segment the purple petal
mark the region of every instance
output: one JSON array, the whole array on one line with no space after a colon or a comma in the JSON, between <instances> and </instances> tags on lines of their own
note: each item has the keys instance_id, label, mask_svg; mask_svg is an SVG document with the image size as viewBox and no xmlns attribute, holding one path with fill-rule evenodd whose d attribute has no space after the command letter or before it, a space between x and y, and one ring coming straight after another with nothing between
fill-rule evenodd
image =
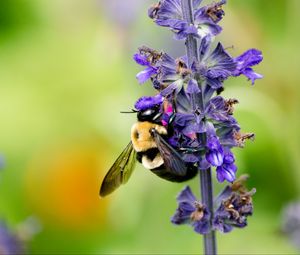
<instances>
[{"instance_id":1,"label":"purple petal","mask_svg":"<svg viewBox=\"0 0 300 255\"><path fill-rule=\"evenodd\" d=\"M133 58L137 64L144 66L149 66L150 63L149 62L146 56L144 55L142 55L138 53L134 54Z\"/></svg>"},{"instance_id":2,"label":"purple petal","mask_svg":"<svg viewBox=\"0 0 300 255\"><path fill-rule=\"evenodd\" d=\"M187 86L186 93L189 94L195 94L200 93L199 85L198 84L196 80L192 79L190 79Z\"/></svg>"},{"instance_id":3,"label":"purple petal","mask_svg":"<svg viewBox=\"0 0 300 255\"><path fill-rule=\"evenodd\" d=\"M206 158L209 163L214 166L218 166L217 167L222 165L223 163L223 154L220 152L216 150L213 150L206 153Z\"/></svg>"},{"instance_id":4,"label":"purple petal","mask_svg":"<svg viewBox=\"0 0 300 255\"><path fill-rule=\"evenodd\" d=\"M213 97L209 102L209 104L213 105L213 108L217 110L225 110L226 106L226 102L224 98L220 96L215 96L217 97Z\"/></svg>"},{"instance_id":5,"label":"purple petal","mask_svg":"<svg viewBox=\"0 0 300 255\"><path fill-rule=\"evenodd\" d=\"M234 164L226 165L228 164L224 164L221 166L217 167L216 172L217 170L217 178L219 182L224 182L222 181L227 180L228 182L232 182L234 181L236 177L235 178L235 173L237 169L237 168Z\"/></svg>"},{"instance_id":6,"label":"purple petal","mask_svg":"<svg viewBox=\"0 0 300 255\"><path fill-rule=\"evenodd\" d=\"M222 150L222 148L218 139L216 136L212 136L208 137L206 146L207 146L208 149L213 150Z\"/></svg>"},{"instance_id":7,"label":"purple petal","mask_svg":"<svg viewBox=\"0 0 300 255\"><path fill-rule=\"evenodd\" d=\"M252 85L253 85L256 79L261 79L263 76L259 74L254 72L251 67L260 63L263 59L262 52L256 49L251 49L234 59L237 64L236 70L231 74L234 76L245 75L248 79L252 81Z\"/></svg>"},{"instance_id":8,"label":"purple petal","mask_svg":"<svg viewBox=\"0 0 300 255\"><path fill-rule=\"evenodd\" d=\"M205 157L202 157L199 162L199 168L200 170L204 170L208 169L211 165L209 163L206 159Z\"/></svg>"},{"instance_id":9,"label":"purple petal","mask_svg":"<svg viewBox=\"0 0 300 255\"><path fill-rule=\"evenodd\" d=\"M227 153L226 155L225 153L224 159L224 163L227 164L231 164L235 162L235 159L233 154L231 153Z\"/></svg>"},{"instance_id":10,"label":"purple petal","mask_svg":"<svg viewBox=\"0 0 300 255\"><path fill-rule=\"evenodd\" d=\"M237 69L241 70L247 67L251 67L260 63L263 59L262 52L256 49L249 49L249 50L245 52L241 55L239 57L235 58L235 60L238 64Z\"/></svg>"},{"instance_id":11,"label":"purple petal","mask_svg":"<svg viewBox=\"0 0 300 255\"><path fill-rule=\"evenodd\" d=\"M135 109L140 110L146 110L150 108L153 108L154 106L162 104L163 100L163 98L159 93L158 95L151 97L143 97L139 98L135 104Z\"/></svg>"},{"instance_id":12,"label":"purple petal","mask_svg":"<svg viewBox=\"0 0 300 255\"><path fill-rule=\"evenodd\" d=\"M176 210L175 214L172 216L171 221L174 224L178 225L188 223L190 220L190 216L194 209L193 207L190 207L191 210L187 210L182 208L183 204L184 203L180 203L178 208Z\"/></svg>"},{"instance_id":13,"label":"purple petal","mask_svg":"<svg viewBox=\"0 0 300 255\"><path fill-rule=\"evenodd\" d=\"M187 186L178 194L177 199L178 202L187 202L192 204L196 201L197 201L196 197L194 195L191 190L189 186Z\"/></svg>"},{"instance_id":14,"label":"purple petal","mask_svg":"<svg viewBox=\"0 0 300 255\"><path fill-rule=\"evenodd\" d=\"M174 123L175 121L175 124L182 127L186 126L188 122L192 121L194 118L195 117L191 114L186 114L176 113Z\"/></svg>"},{"instance_id":15,"label":"purple petal","mask_svg":"<svg viewBox=\"0 0 300 255\"><path fill-rule=\"evenodd\" d=\"M203 126L203 122L197 123L193 123L195 122L188 124L187 124L185 128L182 131L183 134L187 136L189 136L196 133L204 133L206 131L205 126L204 124Z\"/></svg>"},{"instance_id":16,"label":"purple petal","mask_svg":"<svg viewBox=\"0 0 300 255\"><path fill-rule=\"evenodd\" d=\"M174 23L174 21L182 20L182 15L181 4L180 0L165 0L163 1L162 1L156 16L156 23L161 26L172 27L172 23Z\"/></svg>"},{"instance_id":17,"label":"purple petal","mask_svg":"<svg viewBox=\"0 0 300 255\"><path fill-rule=\"evenodd\" d=\"M189 186L187 186L178 194L177 199L178 203L178 207L174 215L171 219L171 222L178 225L178 224L182 224L186 223L190 220L190 216L191 214L195 209L194 203L198 200L196 198L193 194Z\"/></svg>"},{"instance_id":18,"label":"purple petal","mask_svg":"<svg viewBox=\"0 0 300 255\"><path fill-rule=\"evenodd\" d=\"M215 49L207 60L208 64L208 69L207 76L212 79L219 78L225 79L232 74L232 72L236 70L236 64L235 62L227 52L226 52L221 43L218 43L217 47Z\"/></svg>"},{"instance_id":19,"label":"purple petal","mask_svg":"<svg viewBox=\"0 0 300 255\"><path fill-rule=\"evenodd\" d=\"M234 176L234 181L235 179L235 174L237 171L237 166L233 163L231 164L223 164L223 169L224 169L228 172L232 173Z\"/></svg>"},{"instance_id":20,"label":"purple petal","mask_svg":"<svg viewBox=\"0 0 300 255\"><path fill-rule=\"evenodd\" d=\"M202 38L199 48L199 51L200 61L202 60L204 56L206 56L209 50L209 49L211 42L212 39L211 36L204 36L206 37Z\"/></svg>"},{"instance_id":21,"label":"purple petal","mask_svg":"<svg viewBox=\"0 0 300 255\"><path fill-rule=\"evenodd\" d=\"M263 75L259 74L254 72L252 68L248 68L243 71L243 75L245 75L248 79L252 81L252 85L254 85L256 79L262 79L263 77Z\"/></svg>"},{"instance_id":22,"label":"purple petal","mask_svg":"<svg viewBox=\"0 0 300 255\"><path fill-rule=\"evenodd\" d=\"M233 229L234 228L230 225L225 223L223 218L217 215L216 215L214 220L213 221L213 227L223 233L227 233L232 231Z\"/></svg>"},{"instance_id":23,"label":"purple petal","mask_svg":"<svg viewBox=\"0 0 300 255\"><path fill-rule=\"evenodd\" d=\"M207 83L211 88L215 90L221 88L223 85L223 81L221 79L215 78L209 78L208 76L207 81Z\"/></svg>"},{"instance_id":24,"label":"purple petal","mask_svg":"<svg viewBox=\"0 0 300 255\"><path fill-rule=\"evenodd\" d=\"M152 67L149 67L144 70L140 72L136 75L136 79L137 78L139 83L142 84L146 82L147 80L151 78L151 76L156 74L157 72L157 70L156 69Z\"/></svg>"},{"instance_id":25,"label":"purple petal","mask_svg":"<svg viewBox=\"0 0 300 255\"><path fill-rule=\"evenodd\" d=\"M203 7L197 10L195 14L195 19L198 20L208 20L214 23L218 23L223 17L225 14L225 13L222 9L222 4L223 6L226 2L226 0L222 0L217 3L214 3Z\"/></svg>"},{"instance_id":26,"label":"purple petal","mask_svg":"<svg viewBox=\"0 0 300 255\"><path fill-rule=\"evenodd\" d=\"M216 172L217 174L217 179L220 183L224 182L225 178L224 176L222 167L220 167L222 166L218 167Z\"/></svg>"},{"instance_id":27,"label":"purple petal","mask_svg":"<svg viewBox=\"0 0 300 255\"><path fill-rule=\"evenodd\" d=\"M208 234L210 231L210 227L209 220L199 220L201 221L197 221L193 223L194 230L196 233L203 234Z\"/></svg>"},{"instance_id":28,"label":"purple petal","mask_svg":"<svg viewBox=\"0 0 300 255\"><path fill-rule=\"evenodd\" d=\"M178 93L181 89L183 84L182 80L177 80L179 81L176 81L172 83L167 87L160 92L161 95L165 97L169 96L170 95L175 91Z\"/></svg>"}]
</instances>

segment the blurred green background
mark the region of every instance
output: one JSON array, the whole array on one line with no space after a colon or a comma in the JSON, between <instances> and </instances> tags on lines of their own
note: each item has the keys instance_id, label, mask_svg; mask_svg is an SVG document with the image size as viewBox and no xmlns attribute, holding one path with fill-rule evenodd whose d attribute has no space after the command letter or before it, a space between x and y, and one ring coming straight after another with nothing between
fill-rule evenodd
<instances>
[{"instance_id":1,"label":"blurred green background","mask_svg":"<svg viewBox=\"0 0 300 255\"><path fill-rule=\"evenodd\" d=\"M34 216L40 221L41 231L27 244L31 254L172 253L202 253L202 237L194 234L188 226L175 227L168 221L176 207L175 197L184 185L165 182L138 166L129 183L107 198L99 199L98 192L103 176L129 140L130 127L135 121L135 116L119 113L131 109L137 97L154 94L150 85L138 86L135 76L141 69L131 59L138 46L145 44L154 48L166 50L177 57L184 52L183 42L174 42L170 31L154 25L147 15L147 7L154 1L148 0L41 0L0 0L0 150L5 159L5 166L0 175L0 218L5 220L11 229L16 229L27 217ZM300 29L298 22L300 0L230 0L225 7L226 15L221 23L225 31L216 39L222 41L226 47L235 46L229 52L235 56L252 47L262 49L265 61L255 69L266 76L253 87L243 77L226 81L225 97L237 97L240 102L236 109L236 116L245 132L252 131L256 133L256 142L248 142L245 149L236 150L239 173L248 172L251 176L249 187L256 187L254 216L249 219L249 227L243 230L236 230L229 234L218 234L218 247L220 254L275 254L297 253L289 242L280 232L281 208L288 202L300 197L300 172L299 69L300 53L299 49ZM195 191L199 190L197 178L189 182ZM225 185L215 183L215 193Z\"/></svg>"}]
</instances>

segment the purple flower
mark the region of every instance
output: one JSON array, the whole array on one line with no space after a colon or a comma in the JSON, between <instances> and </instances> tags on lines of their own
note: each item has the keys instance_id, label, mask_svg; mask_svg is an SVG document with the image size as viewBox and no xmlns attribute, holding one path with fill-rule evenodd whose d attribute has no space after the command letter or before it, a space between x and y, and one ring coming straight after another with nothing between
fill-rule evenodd
<instances>
[{"instance_id":1,"label":"purple flower","mask_svg":"<svg viewBox=\"0 0 300 255\"><path fill-rule=\"evenodd\" d=\"M221 20L225 12L222 10L222 6L227 1L221 1L217 3L199 8L199 6L202 0L194 0L193 3L194 14L193 12L194 21L193 25L189 24L185 19L184 21L180 0L162 0L157 4L153 5L148 12L150 18L154 19L157 25L169 28L175 32L175 38L180 40L181 39L185 39L188 35L192 35L196 37L201 38L210 35L214 36L220 33L222 29L217 23Z\"/></svg>"},{"instance_id":2,"label":"purple flower","mask_svg":"<svg viewBox=\"0 0 300 255\"><path fill-rule=\"evenodd\" d=\"M299 244L300 236L300 202L293 202L289 203L284 207L282 211L281 228L282 232L286 235L295 246L296 247L300 250L300 242Z\"/></svg>"},{"instance_id":3,"label":"purple flower","mask_svg":"<svg viewBox=\"0 0 300 255\"><path fill-rule=\"evenodd\" d=\"M215 136L209 136L211 137L207 137L207 145L206 143L207 149L206 158L209 163L213 166L217 166L218 167L222 165L223 163L223 158L224 152L222 147L217 137Z\"/></svg>"},{"instance_id":4,"label":"purple flower","mask_svg":"<svg viewBox=\"0 0 300 255\"><path fill-rule=\"evenodd\" d=\"M255 188L248 192L244 184L244 183L247 178L246 176L242 176L238 180L231 185L230 186L226 186L222 193L217 197L216 201L216 205L217 209L214 215L213 223L213 227L218 230L224 233L230 232L234 227L240 228L244 228L247 224L247 217L252 215L253 211L252 197L256 192Z\"/></svg>"},{"instance_id":5,"label":"purple flower","mask_svg":"<svg viewBox=\"0 0 300 255\"><path fill-rule=\"evenodd\" d=\"M156 68L153 66L151 64L149 60L147 60L147 57L137 53L137 54L134 55L134 60L139 64L146 67L147 68L137 74L136 78L137 78L140 84L144 83L152 77L152 76L157 74L157 68Z\"/></svg>"},{"instance_id":6,"label":"purple flower","mask_svg":"<svg viewBox=\"0 0 300 255\"><path fill-rule=\"evenodd\" d=\"M187 68L185 61L186 56L175 59L166 53L159 52L144 46L139 49L139 53L136 53L133 58L138 64L146 67L147 68L137 74L137 78L139 81L139 83L143 83L150 79L151 79L154 88L159 91L164 96L171 94L174 90L179 91L183 85L184 79L191 74L191 70Z\"/></svg>"},{"instance_id":7,"label":"purple flower","mask_svg":"<svg viewBox=\"0 0 300 255\"><path fill-rule=\"evenodd\" d=\"M136 76L140 83L150 80L159 94L153 97L142 97L134 104L137 110L142 111L154 108L161 110L156 121L164 126L168 132L162 138L163 144L156 144L163 157L164 152L181 165L181 170L186 164L188 173L190 169L202 171L201 176L203 201L210 201L212 190L208 181L212 166L215 170L218 182L231 182L215 201L215 213L211 212L205 204L199 202L188 187L181 191L177 199L178 207L172 219L173 224L190 224L197 233L203 234L208 233L213 229L218 229L223 232L229 232L235 227L241 228L247 226L247 218L253 212L252 197L256 190L248 192L236 178L237 168L232 148L237 147L243 147L246 140L255 137L252 133L241 133L241 129L237 121L234 117L234 107L239 101L235 99L226 99L220 95L224 88L224 81L230 77L244 75L253 82L263 76L254 72L252 68L262 61L262 55L260 51L252 49L235 58L230 55L220 42L213 46L214 37L221 32L222 28L219 24L225 14L222 8L227 0L221 0L205 6L200 6L203 0L193 0L185 2L181 0L162 0L149 9L148 14L158 25L171 29L175 34L175 39L185 39L187 55L177 57L173 57L163 52L159 52L144 46L140 48L138 53L134 55L134 60L145 69ZM164 158L165 167L169 158ZM215 216L211 220L211 215Z\"/></svg>"},{"instance_id":8,"label":"purple flower","mask_svg":"<svg viewBox=\"0 0 300 255\"><path fill-rule=\"evenodd\" d=\"M205 205L197 201L196 197L194 195L189 187L187 186L180 192L177 198L178 206L174 215L171 219L171 222L176 225L187 224L191 225L194 229L194 231L200 234L206 234L210 232L209 226L210 214L207 209Z\"/></svg>"},{"instance_id":9,"label":"purple flower","mask_svg":"<svg viewBox=\"0 0 300 255\"><path fill-rule=\"evenodd\" d=\"M4 222L1 222L0 225L0 253L3 254L24 254L25 250L24 244L23 243L17 235L13 233L9 230Z\"/></svg>"},{"instance_id":10,"label":"purple flower","mask_svg":"<svg viewBox=\"0 0 300 255\"><path fill-rule=\"evenodd\" d=\"M204 114L201 108L200 91L201 93L198 82L194 79L189 79L186 89L182 89L181 92L177 96L178 108L177 106L178 112L175 121L178 126L182 126L182 133L187 136L194 140L198 134L202 134L206 132L206 128L204 118Z\"/></svg>"},{"instance_id":11,"label":"purple flower","mask_svg":"<svg viewBox=\"0 0 300 255\"><path fill-rule=\"evenodd\" d=\"M224 156L222 162L223 163L219 165L216 170L217 174L217 178L219 182L224 182L224 180L227 180L228 182L232 182L235 180L235 176L237 169L236 165L234 164L235 160L234 156L229 150Z\"/></svg>"},{"instance_id":12,"label":"purple flower","mask_svg":"<svg viewBox=\"0 0 300 255\"><path fill-rule=\"evenodd\" d=\"M195 14L195 19L206 19L211 21L212 22L217 23L222 19L225 14L224 10L222 8L223 5L226 4L226 0L221 0L221 1L213 3L209 5L203 7L198 10Z\"/></svg>"},{"instance_id":13,"label":"purple flower","mask_svg":"<svg viewBox=\"0 0 300 255\"><path fill-rule=\"evenodd\" d=\"M195 71L199 73L203 78L205 78L208 84L211 88L215 90L221 88L223 81L227 79L228 77L232 75L232 72L236 70L236 64L233 59L225 50L221 43L218 43L217 47L209 54L210 37L206 37L202 39L199 50L200 58L200 63L195 67Z\"/></svg>"},{"instance_id":14,"label":"purple flower","mask_svg":"<svg viewBox=\"0 0 300 255\"><path fill-rule=\"evenodd\" d=\"M218 34L222 31L222 29L217 23L222 19L225 14L225 13L222 8L222 7L226 2L226 0L222 0L219 2L213 3L196 10L194 15L195 23L198 24L198 32L202 38L208 35L214 35L214 36Z\"/></svg>"},{"instance_id":15,"label":"purple flower","mask_svg":"<svg viewBox=\"0 0 300 255\"><path fill-rule=\"evenodd\" d=\"M143 111L154 107L157 106L161 105L163 101L163 97L159 94L158 95L151 97L146 97L146 96L139 98L135 104L135 109L140 110L138 111Z\"/></svg>"},{"instance_id":16,"label":"purple flower","mask_svg":"<svg viewBox=\"0 0 300 255\"><path fill-rule=\"evenodd\" d=\"M205 109L205 113L208 119L215 123L226 123L228 127L229 126L236 123L236 121L232 116L234 110L233 105L239 102L235 99L232 99L226 100L220 96L216 96L216 97L211 98L206 105Z\"/></svg>"},{"instance_id":17,"label":"purple flower","mask_svg":"<svg viewBox=\"0 0 300 255\"><path fill-rule=\"evenodd\" d=\"M161 58L160 62L158 63L159 67L158 70L158 74L155 81L158 84L160 84L159 88L160 92L163 96L167 96L175 92L176 94L180 91L184 84L184 81L189 78L192 71L188 68L185 60L185 56L175 59L168 55L169 54L164 53Z\"/></svg>"},{"instance_id":18,"label":"purple flower","mask_svg":"<svg viewBox=\"0 0 300 255\"><path fill-rule=\"evenodd\" d=\"M146 67L146 69L137 74L136 78L137 78L140 84L144 83L145 82L152 77L156 76L157 75L158 69L156 66L162 56L162 53L145 46L139 48L139 52L135 54L134 54L133 58L135 62L142 66Z\"/></svg>"},{"instance_id":19,"label":"purple flower","mask_svg":"<svg viewBox=\"0 0 300 255\"><path fill-rule=\"evenodd\" d=\"M264 77L261 74L255 73L251 67L260 63L263 59L262 52L258 50L254 49L250 49L238 57L234 59L237 64L236 70L233 73L234 77L235 76L245 75L248 79L252 81L252 85L253 85L256 79L260 79Z\"/></svg>"}]
</instances>

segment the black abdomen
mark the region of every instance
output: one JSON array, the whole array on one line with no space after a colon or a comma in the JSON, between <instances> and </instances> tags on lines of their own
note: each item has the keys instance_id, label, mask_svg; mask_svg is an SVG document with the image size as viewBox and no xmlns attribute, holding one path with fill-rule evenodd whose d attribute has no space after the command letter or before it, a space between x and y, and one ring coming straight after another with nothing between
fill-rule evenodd
<instances>
[{"instance_id":1,"label":"black abdomen","mask_svg":"<svg viewBox=\"0 0 300 255\"><path fill-rule=\"evenodd\" d=\"M192 164L187 164L187 171L186 175L182 176L176 175L175 174L168 171L165 167L163 163L162 163L158 165L153 164L155 165L155 167L148 169L155 174L161 178L172 182L183 182L191 179L196 176L198 172L198 168ZM149 161L150 160L153 160L160 154L158 149L157 148L153 148L143 152L138 152L137 155L137 159L141 164L142 162L143 157L147 157Z\"/></svg>"},{"instance_id":2,"label":"black abdomen","mask_svg":"<svg viewBox=\"0 0 300 255\"><path fill-rule=\"evenodd\" d=\"M187 171L186 175L182 176L174 175L175 174L168 172L165 168L163 164L162 166L154 169L151 169L152 172L161 178L173 182L178 182L178 183L186 181L191 179L196 176L198 172L198 168L193 165L189 165Z\"/></svg>"}]
</instances>

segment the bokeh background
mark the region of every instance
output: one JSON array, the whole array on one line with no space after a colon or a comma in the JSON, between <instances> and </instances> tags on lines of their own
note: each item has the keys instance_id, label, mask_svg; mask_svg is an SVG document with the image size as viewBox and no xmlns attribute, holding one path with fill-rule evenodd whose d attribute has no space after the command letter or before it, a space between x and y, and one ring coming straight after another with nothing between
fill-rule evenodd
<instances>
[{"instance_id":1,"label":"bokeh background","mask_svg":"<svg viewBox=\"0 0 300 255\"><path fill-rule=\"evenodd\" d=\"M0 173L0 217L14 233L29 219L34 218L33 234L27 238L28 251L33 254L170 253L199 253L203 250L201 236L194 234L188 226L177 227L168 222L176 207L175 197L184 185L165 182L138 166L129 183L107 198L99 199L98 192L103 176L129 140L130 127L135 121L135 115L119 113L131 109L136 99L143 95L152 95L154 92L149 84L139 86L134 76L141 69L132 60L132 56L140 44L166 50L177 57L184 52L183 42L173 42L171 32L155 25L147 16L147 8L153 0L41 0L0 0L0 150L6 162ZM248 172L251 176L248 186L257 188L254 217L249 218L249 227L243 230L236 230L229 234L218 234L218 248L221 254L275 254L298 253L280 229L281 211L284 205L300 197L300 172L299 69L300 53L299 49L300 29L298 20L300 0L230 0L225 7L226 15L221 23L225 31L218 37L227 47L234 46L230 51L235 56L252 47L262 49L265 61L255 69L266 76L253 87L243 77L226 81L225 96L238 98L240 102L236 110L236 116L244 131L256 132L256 142L248 142L246 148L236 150L239 173ZM197 178L189 182L195 191L199 190ZM215 193L225 185L216 184Z\"/></svg>"}]
</instances>

